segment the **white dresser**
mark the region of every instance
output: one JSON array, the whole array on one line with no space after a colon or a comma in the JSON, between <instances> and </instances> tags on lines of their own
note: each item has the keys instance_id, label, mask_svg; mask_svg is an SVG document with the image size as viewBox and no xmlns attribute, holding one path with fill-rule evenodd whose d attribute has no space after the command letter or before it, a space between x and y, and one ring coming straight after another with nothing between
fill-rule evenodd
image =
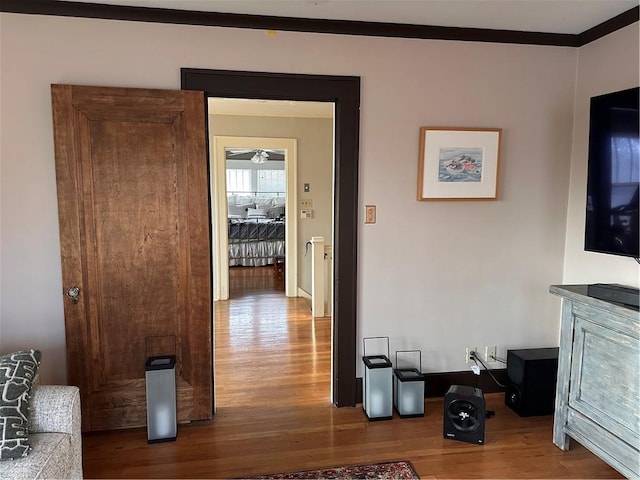
<instances>
[{"instance_id":1,"label":"white dresser","mask_svg":"<svg viewBox=\"0 0 640 480\"><path fill-rule=\"evenodd\" d=\"M555 404L553 441L561 450L568 450L571 437L577 441L625 476L631 478L640 478L640 316L637 310L587 296L587 285L552 285L549 292L563 297L557 386Z\"/></svg>"}]
</instances>

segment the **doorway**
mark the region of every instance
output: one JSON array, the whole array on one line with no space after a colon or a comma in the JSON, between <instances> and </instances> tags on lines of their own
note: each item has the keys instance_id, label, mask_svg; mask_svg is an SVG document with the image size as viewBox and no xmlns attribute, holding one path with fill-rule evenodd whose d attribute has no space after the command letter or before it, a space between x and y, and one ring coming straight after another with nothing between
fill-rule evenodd
<instances>
[{"instance_id":1,"label":"doorway","mask_svg":"<svg viewBox=\"0 0 640 480\"><path fill-rule=\"evenodd\" d=\"M261 221L262 219L247 219L248 208L263 211L266 218L279 207L285 212L295 212L297 201L296 181L297 169L297 144L295 139L247 137L212 135L210 131L210 139L212 164L210 181L212 193L213 243L214 301L227 300L229 296L229 269L230 265L228 236L230 228L250 232L257 231L262 234L282 233L273 229L271 224L256 228L251 225L228 225L232 220L229 216L231 211L241 217L237 222ZM286 192L285 201L281 206L273 205L271 212L264 208L256 209L256 201L267 199L277 201L275 196L267 196L256 199L256 191L234 192L234 201L229 200L227 184L227 151L240 148L253 150L262 149L284 151L284 161L285 185L284 192L274 192L282 195ZM285 286L285 294L289 297L297 296L297 217L290 214L286 218L283 242L287 249L276 248L273 241L261 241L249 246L244 242L231 263L244 265L247 258L258 254L262 255L284 253L287 267ZM273 257L264 258L264 264L272 264ZM259 186L254 182L250 186L255 188ZM209 108L215 107L209 101ZM246 198L238 204L239 198ZM264 219L270 222L277 219Z\"/></svg>"},{"instance_id":2,"label":"doorway","mask_svg":"<svg viewBox=\"0 0 640 480\"><path fill-rule=\"evenodd\" d=\"M211 179L214 226L213 249L215 304L215 339L214 372L217 382L215 393L217 410L253 405L258 408L268 397L273 405L281 394L289 401L308 402L314 397L320 404L330 402L331 374L331 317L313 319L308 301L312 288L312 255L304 246L313 237L324 236L329 244L332 234L334 111L334 103L209 98L208 103L212 170ZM283 253L284 276L276 275L276 256ZM306 205L313 208L311 218L301 218L300 210ZM243 136L256 134L281 136L280 138ZM260 374L269 364L269 374L266 378ZM322 262L331 265L330 257ZM287 299L283 298L285 283ZM246 379L238 384L238 378Z\"/></svg>"},{"instance_id":3,"label":"doorway","mask_svg":"<svg viewBox=\"0 0 640 480\"><path fill-rule=\"evenodd\" d=\"M225 194L222 198L222 189L218 191L217 199L227 204L228 275L221 278L229 281L229 294L236 297L247 290L261 292L267 290L275 290L285 295L284 265L292 266L292 254L289 262L285 262L287 250L286 233L291 230L291 222L295 217L291 208L287 209L287 199L292 195L287 187L287 175L292 169L287 167L290 163L290 157L285 150L261 148L233 148L225 147L224 152L226 180ZM287 278L291 279L291 272ZM287 210L290 214L287 219Z\"/></svg>"},{"instance_id":4,"label":"doorway","mask_svg":"<svg viewBox=\"0 0 640 480\"><path fill-rule=\"evenodd\" d=\"M333 256L334 260L333 331L332 335L333 351L332 365L333 403L337 406L354 406L357 398L356 381L357 246L358 168L360 77L312 75L228 71L182 68L181 75L183 89L204 91L206 97L239 98L333 102L336 109L335 127L334 222Z\"/></svg>"}]
</instances>

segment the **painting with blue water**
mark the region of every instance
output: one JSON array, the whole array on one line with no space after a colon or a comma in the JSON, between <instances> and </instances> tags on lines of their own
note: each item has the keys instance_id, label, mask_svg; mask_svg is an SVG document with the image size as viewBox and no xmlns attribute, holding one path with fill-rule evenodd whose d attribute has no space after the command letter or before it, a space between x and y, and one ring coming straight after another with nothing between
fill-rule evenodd
<instances>
[{"instance_id":1,"label":"painting with blue water","mask_svg":"<svg viewBox=\"0 0 640 480\"><path fill-rule=\"evenodd\" d=\"M469 147L441 147L439 154L439 167L438 182L456 183L459 182L475 182L477 183L482 181L483 156L483 148Z\"/></svg>"}]
</instances>

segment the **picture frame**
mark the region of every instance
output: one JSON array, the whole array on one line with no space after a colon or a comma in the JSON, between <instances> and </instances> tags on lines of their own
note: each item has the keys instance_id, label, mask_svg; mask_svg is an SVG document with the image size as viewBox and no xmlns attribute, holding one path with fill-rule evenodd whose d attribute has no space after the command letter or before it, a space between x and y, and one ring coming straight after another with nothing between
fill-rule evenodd
<instances>
[{"instance_id":1,"label":"picture frame","mask_svg":"<svg viewBox=\"0 0 640 480\"><path fill-rule=\"evenodd\" d=\"M417 201L447 200L497 200L498 177L502 128L463 128L441 127L420 127L420 138Z\"/></svg>"}]
</instances>

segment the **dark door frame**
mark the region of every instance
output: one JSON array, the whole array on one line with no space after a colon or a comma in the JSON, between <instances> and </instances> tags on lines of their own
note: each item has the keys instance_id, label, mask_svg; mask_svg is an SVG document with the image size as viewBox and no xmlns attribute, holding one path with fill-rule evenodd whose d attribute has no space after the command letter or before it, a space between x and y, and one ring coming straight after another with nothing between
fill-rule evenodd
<instances>
[{"instance_id":1,"label":"dark door frame","mask_svg":"<svg viewBox=\"0 0 640 480\"><path fill-rule=\"evenodd\" d=\"M206 97L332 102L335 106L334 224L333 255L334 260L333 335L333 359L334 403L339 407L356 405L357 251L359 122L360 102L360 77L271 73L181 68L181 89L203 91Z\"/></svg>"}]
</instances>

